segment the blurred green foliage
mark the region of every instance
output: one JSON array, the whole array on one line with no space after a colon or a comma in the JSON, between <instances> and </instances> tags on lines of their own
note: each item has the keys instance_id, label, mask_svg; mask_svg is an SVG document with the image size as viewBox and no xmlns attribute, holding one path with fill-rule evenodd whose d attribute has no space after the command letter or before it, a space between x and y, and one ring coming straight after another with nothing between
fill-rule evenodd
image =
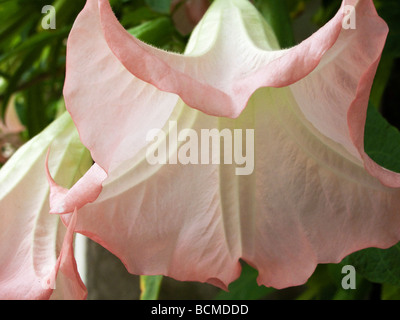
<instances>
[{"instance_id":1,"label":"blurred green foliage","mask_svg":"<svg viewBox=\"0 0 400 320\"><path fill-rule=\"evenodd\" d=\"M65 72L66 41L74 20L85 4L85 0L0 0L0 108L2 116L12 97L21 120L26 127L26 131L21 136L26 140L34 136L46 127L64 107L62 94ZM371 248L352 254L339 264L319 265L314 274L305 285L294 289L278 290L257 286L257 271L244 264L242 276L230 286L230 292L222 292L215 297L219 299L400 299L400 244L385 250ZM400 135L398 129L400 125L399 91L400 83L400 2L396 0L374 0L378 11L386 21L391 29L373 87L365 134L367 151L377 162L394 170L400 172ZM146 42L163 49L182 53L189 36L180 34L174 23L170 0L110 0L113 10L123 26L132 34ZM328 21L336 12L340 5L341 0L254 0L253 2L275 29L282 47L288 47L296 42L292 28L308 12L313 10L309 23L314 25L316 29ZM344 264L353 264L357 271L357 290L344 290L341 285L342 276L341 269ZM56 29L44 29L41 24L43 17L42 8L46 5L52 5L56 10ZM161 278L143 278L153 299L161 283Z\"/></svg>"}]
</instances>

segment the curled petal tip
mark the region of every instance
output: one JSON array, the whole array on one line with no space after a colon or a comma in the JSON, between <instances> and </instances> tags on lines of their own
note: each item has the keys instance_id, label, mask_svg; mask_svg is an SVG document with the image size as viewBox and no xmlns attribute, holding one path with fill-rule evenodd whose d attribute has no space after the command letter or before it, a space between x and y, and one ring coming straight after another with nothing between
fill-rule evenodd
<instances>
[{"instance_id":1,"label":"curled petal tip","mask_svg":"<svg viewBox=\"0 0 400 320\"><path fill-rule=\"evenodd\" d=\"M55 214L65 214L72 213L75 209L79 209L88 203L95 201L99 195L102 189L102 182L106 179L107 175L105 171L95 163L87 172L71 189L67 189L60 186L55 182L50 173L48 166L48 162L50 151L49 149L46 156L46 174L48 182L50 186L50 213Z\"/></svg>"}]
</instances>

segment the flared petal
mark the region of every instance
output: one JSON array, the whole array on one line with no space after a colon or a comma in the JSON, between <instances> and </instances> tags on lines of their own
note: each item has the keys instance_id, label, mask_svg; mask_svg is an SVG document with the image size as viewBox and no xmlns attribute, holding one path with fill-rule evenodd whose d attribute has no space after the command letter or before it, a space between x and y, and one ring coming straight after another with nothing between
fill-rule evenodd
<instances>
[{"instance_id":1,"label":"flared petal","mask_svg":"<svg viewBox=\"0 0 400 320\"><path fill-rule=\"evenodd\" d=\"M107 176L104 170L96 164L93 165L84 176L69 189L61 187L55 182L50 173L48 166L48 159L51 151L49 150L46 157L46 174L50 187L50 214L62 214L71 213L88 203L90 203L96 200L102 189L102 183Z\"/></svg>"},{"instance_id":2,"label":"flared petal","mask_svg":"<svg viewBox=\"0 0 400 320\"><path fill-rule=\"evenodd\" d=\"M70 251L65 250L63 262L59 265L62 271L57 278L65 285L60 285L54 290L54 279L49 279L50 275L57 276L58 268L54 269L66 229L58 216L49 214L49 186L47 182L45 171L45 161L47 149L51 146L52 154L49 164L50 169L58 180L66 187L73 185L78 179L91 165L90 155L80 142L77 132L69 115L65 113L40 134L28 142L18 150L0 171L0 268L0 299L48 299L54 293L70 299L83 299L86 295L86 290L76 270L69 267L74 259Z\"/></svg>"},{"instance_id":3,"label":"flared petal","mask_svg":"<svg viewBox=\"0 0 400 320\"><path fill-rule=\"evenodd\" d=\"M61 240L62 246L56 263L52 271L44 280L47 286L52 289L55 289L49 299L56 300L81 300L86 299L87 291L79 275L76 262L74 256L74 250L73 246L77 215L77 209L71 215L66 231ZM59 273L62 276L58 276Z\"/></svg>"},{"instance_id":4,"label":"flared petal","mask_svg":"<svg viewBox=\"0 0 400 320\"><path fill-rule=\"evenodd\" d=\"M84 142L91 151L96 161L109 175L97 200L79 209L76 230L92 238L118 256L130 272L137 274L164 274L178 279L207 282L224 288L241 273L239 260L243 259L259 270L259 284L281 288L305 283L318 263L339 262L346 254L371 246L386 248L400 240L399 189L399 175L375 164L363 151L364 126L369 92L387 33L387 26L377 15L372 0L344 1L338 14L326 25L304 42L291 49L280 50L271 30L247 0L216 0L195 30L184 55L168 53L144 44L128 34L115 19L107 0L89 0L76 22L69 41L66 93L67 104ZM218 148L223 154L212 154L213 163L202 163L202 155L187 155L204 142L197 140L197 147L189 148L184 142L200 139L204 129L230 133L232 139L246 135L246 142ZM346 30L342 26L345 5L354 5L357 17L357 28ZM254 156L254 169L241 176L236 169L243 169L243 149ZM150 153L166 160L153 165L146 156ZM164 134L149 134L150 130L160 128ZM156 145L146 141L157 135ZM254 149L251 139L254 134Z\"/></svg>"},{"instance_id":5,"label":"flared petal","mask_svg":"<svg viewBox=\"0 0 400 320\"><path fill-rule=\"evenodd\" d=\"M185 56L165 52L145 44L131 36L120 24L113 13L108 0L98 0L100 20L107 44L119 60L132 74L164 91L178 94L185 103L210 115L230 117L236 117L243 111L250 96L260 87L279 87L289 85L304 77L316 67L323 55L335 42L341 30L344 13L342 8L330 22L307 40L295 47L279 51L279 45L271 29L249 1L233 0L215 1L196 28L192 37L196 39L187 48ZM254 28L254 23L260 27ZM192 94L195 89L198 94Z\"/></svg>"},{"instance_id":6,"label":"flared petal","mask_svg":"<svg viewBox=\"0 0 400 320\"><path fill-rule=\"evenodd\" d=\"M381 182L367 172L360 161L333 144L331 140L312 127L300 110L300 106L290 88L265 88L258 91L251 99L243 115L252 120L255 131L255 174L253 178L240 177L241 201L244 206L241 212L243 248L242 258L255 267L259 272L258 283L279 288L302 284L307 281L318 263L338 263L348 254L367 247L375 247L386 248L397 243L400 238L400 190L383 186ZM248 125L239 122L235 124L236 128Z\"/></svg>"},{"instance_id":7,"label":"flared petal","mask_svg":"<svg viewBox=\"0 0 400 320\"><path fill-rule=\"evenodd\" d=\"M368 174L360 163L344 157L325 145L331 142L316 130L310 131L304 116L299 119L299 108L289 88L277 89L259 90L251 99L244 113L236 120L222 120L191 110L186 105L177 120L179 132L190 127L201 138L201 130L214 129L222 130L229 129L234 137L234 130L255 128L255 165L253 175L235 176L237 167L233 164L172 164L153 166L143 156L129 171L111 172L98 199L79 211L80 217L76 230L90 237L118 256L132 274L163 274L179 280L207 282L225 289L240 273L239 259L243 259L259 270L259 284L281 288L303 284L313 272L318 263L336 263L351 252L372 246L386 248L400 240L400 217L398 210L400 203L400 191L383 186L378 180ZM170 162L177 155L171 154ZM179 154L182 143L176 149Z\"/></svg>"},{"instance_id":8,"label":"flared petal","mask_svg":"<svg viewBox=\"0 0 400 320\"><path fill-rule=\"evenodd\" d=\"M144 138L148 131L155 127L163 127L175 106L178 99L176 95L162 92L138 79L125 69L109 48L104 38L100 22L97 1L89 0L76 20L68 39L67 62L67 67L64 91L66 106L73 118L75 123L79 123L78 129L82 142L91 152L94 161L106 171L133 156L147 144Z\"/></svg>"},{"instance_id":9,"label":"flared petal","mask_svg":"<svg viewBox=\"0 0 400 320\"><path fill-rule=\"evenodd\" d=\"M180 280L208 282L225 289L240 273L240 265L238 261L240 254L240 238L236 232L241 226L236 217L222 211L220 185L220 165L181 164L177 162L173 165L151 165L146 159L146 149L132 161L135 165L110 172L99 197L95 202L80 209L76 230L98 242L120 258L130 272L136 274L161 274L170 276ZM184 129L196 130L199 134L202 129L218 127L218 118L212 118L179 103L170 120L176 120L177 127L167 124L164 131L172 151L168 156L170 162L177 161L176 144L170 137ZM235 197L226 196L225 201L230 202L228 206L235 206Z\"/></svg>"},{"instance_id":10,"label":"flared petal","mask_svg":"<svg viewBox=\"0 0 400 320\"><path fill-rule=\"evenodd\" d=\"M325 136L331 139L334 143L329 146L346 156L340 149L345 148L348 153L363 162L369 173L376 177L384 184L391 187L400 187L400 176L383 168L370 159L364 150L364 130L369 96L375 74L382 52L388 31L387 25L377 14L372 1L347 1L348 5L355 5L356 29L343 30L335 44L322 59L319 66L309 75L291 86L295 98L307 120Z\"/></svg>"},{"instance_id":11,"label":"flared petal","mask_svg":"<svg viewBox=\"0 0 400 320\"><path fill-rule=\"evenodd\" d=\"M163 127L177 102L177 95L190 106L211 115L237 117L242 111L253 92L261 86L279 87L289 85L309 74L318 64L324 53L335 43L342 27L343 11L339 11L335 18L299 46L281 51L271 28L249 2L241 0L216 1L193 32L192 39L187 47L185 55L169 53L150 46L131 36L120 24L114 15L107 0L88 0L85 7L76 20L68 40L67 69L64 92L67 108L76 123L83 143L90 149L95 162L106 170L130 158L147 143L144 138L150 129ZM149 87L145 82L153 84Z\"/></svg>"}]
</instances>

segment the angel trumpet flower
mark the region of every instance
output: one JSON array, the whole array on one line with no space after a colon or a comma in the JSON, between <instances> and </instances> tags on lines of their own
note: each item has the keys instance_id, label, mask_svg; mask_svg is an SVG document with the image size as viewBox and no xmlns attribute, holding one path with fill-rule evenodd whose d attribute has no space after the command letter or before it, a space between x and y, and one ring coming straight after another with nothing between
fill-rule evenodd
<instances>
[{"instance_id":1,"label":"angel trumpet flower","mask_svg":"<svg viewBox=\"0 0 400 320\"><path fill-rule=\"evenodd\" d=\"M278 288L299 285L307 281L318 263L338 262L349 253L371 246L386 248L400 240L400 175L379 166L364 151L364 128L369 94L388 30L386 24L378 16L371 0L345 0L334 18L309 38L293 48L281 49L271 29L250 2L245 0L215 0L193 32L184 55L166 52L150 46L131 36L116 19L107 0L88 0L74 25L68 40L67 71L64 93L67 108L78 130L82 143L89 149L96 165L69 191L56 185L57 177L49 179L52 192L50 199L51 212L62 214L70 229L88 236L118 256L132 274L167 275L179 280L207 282L225 289L241 274L240 258L259 270L258 283ZM236 175L237 164L224 159L229 151L225 138L235 136L235 130L253 130L254 141L254 170L246 175ZM202 137L203 130L218 132L224 140L213 154L207 165L194 159L195 138ZM342 28L347 6L353 6L357 17L357 28ZM164 150L167 161L149 164L148 153L155 155ZM242 144L242 152L248 144L246 139Z\"/></svg>"},{"instance_id":2,"label":"angel trumpet flower","mask_svg":"<svg viewBox=\"0 0 400 320\"><path fill-rule=\"evenodd\" d=\"M378 16L371 0L346 0L334 18L312 36L293 48L281 49L271 29L250 2L245 0L216 0L194 30L184 55L166 52L147 45L131 36L116 19L107 0L89 0L76 21L68 41L67 73L64 93L67 107L77 127L84 145L90 150L95 162L105 170L108 176L97 200L79 209L76 231L87 235L118 256L130 272L136 274L164 274L180 280L208 282L223 288L240 275L240 258L259 270L258 283L279 288L303 284L319 263L338 262L349 253L369 246L388 247L400 240L400 175L383 168L370 159L363 149L365 119L370 89L388 31L387 25ZM219 155L221 161L204 164L191 161L193 136L189 131L200 137L202 130L254 130L254 173L237 176L234 163L224 163L224 150ZM155 139L156 148L168 142L167 163L150 164L145 157L154 146L145 138L152 129L162 129L164 134ZM347 28L349 6L354 7L350 15L356 15L356 28ZM172 161L177 154L187 154L186 162ZM175 133L170 123L176 124L180 138L169 139Z\"/></svg>"}]
</instances>

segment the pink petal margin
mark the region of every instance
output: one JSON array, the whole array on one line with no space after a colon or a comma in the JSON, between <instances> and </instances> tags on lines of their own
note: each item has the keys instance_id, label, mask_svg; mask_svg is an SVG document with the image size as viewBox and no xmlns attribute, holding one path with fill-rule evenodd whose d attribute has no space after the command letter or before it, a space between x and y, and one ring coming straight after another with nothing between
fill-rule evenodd
<instances>
[{"instance_id":1,"label":"pink petal margin","mask_svg":"<svg viewBox=\"0 0 400 320\"><path fill-rule=\"evenodd\" d=\"M49 188L46 178L44 165L46 157L46 152L51 143L54 153L49 165L56 177L64 178L64 183L72 183L78 170L85 168L84 160L76 157L84 149L77 138L75 128L68 114L64 113L41 133L22 146L10 159L1 170L0 199L0 241L0 299L84 299L86 295L86 289L82 284L76 269L72 249L71 224L69 232L57 216L49 214ZM56 262L60 252L63 258ZM72 164L64 167L64 163ZM67 237L63 238L67 231Z\"/></svg>"},{"instance_id":2,"label":"pink petal margin","mask_svg":"<svg viewBox=\"0 0 400 320\"><path fill-rule=\"evenodd\" d=\"M99 195L102 189L102 184L107 176L106 172L96 164L95 164L87 171L85 175L74 184L72 188L68 189L62 187L56 184L56 183L51 176L48 166L48 160L50 152L49 148L46 157L46 174L50 188L50 214L64 214L71 213L79 209L86 204L95 201Z\"/></svg>"},{"instance_id":3,"label":"pink petal margin","mask_svg":"<svg viewBox=\"0 0 400 320\"><path fill-rule=\"evenodd\" d=\"M249 71L245 65L235 65L234 54L236 34L225 39L231 44L222 50L210 48L202 55L183 56L165 52L147 45L129 35L117 21L107 0L88 0L71 33L67 61L66 102L83 142L91 150L94 160L108 173L109 178L97 200L80 209L76 230L92 238L118 256L132 273L169 275L181 280L209 282L225 289L240 273L239 259L244 259L260 271L259 283L280 288L304 283L318 263L339 262L345 255L368 246L388 247L399 240L399 190L386 187L400 187L399 174L384 169L371 160L364 152L364 129L369 93L388 30L383 20L379 18L371 0L345 0L336 16L320 30L296 47L287 50L256 53L257 65ZM246 113L250 104L255 104L258 114L253 124L263 135L256 145L259 151L255 176L235 179L221 172L231 170L217 166L163 166L153 170L144 161L138 165L133 159L146 146L145 135L149 129L164 127L176 105L178 96L191 107L205 112L195 116L196 130L220 126L217 116L234 118ZM344 5L354 5L357 13L357 30L343 30ZM211 67L222 61L232 72L226 76ZM254 92L261 87L287 88L277 89L275 98L264 91ZM68 191L55 189L62 199ZM372 176L366 173L362 164Z\"/></svg>"},{"instance_id":4,"label":"pink petal margin","mask_svg":"<svg viewBox=\"0 0 400 320\"><path fill-rule=\"evenodd\" d=\"M61 250L55 266L52 272L48 276L47 278L43 279L43 285L50 289L55 290L53 296L52 294L51 299L56 300L60 299L67 300L71 299L78 300L85 300L87 296L87 290L79 275L74 255L73 240L74 242L74 230L76 225L77 215L77 210L75 210L71 216L64 238ZM60 270L64 277L58 280L57 276ZM58 285L62 286L62 291L56 290ZM62 283L57 284L57 281L62 281ZM68 280L65 282L64 276Z\"/></svg>"},{"instance_id":5,"label":"pink petal margin","mask_svg":"<svg viewBox=\"0 0 400 320\"><path fill-rule=\"evenodd\" d=\"M216 74L212 75L199 72L208 61L188 56L187 57L163 51L146 44L131 36L121 25L113 13L108 0L90 0L88 2L98 2L98 8L105 39L110 49L127 70L140 79L155 86L162 91L176 93L188 105L210 115L234 118L238 117L245 107L252 94L260 87L282 87L287 86L303 78L315 68L326 51L333 46L342 29L343 13L343 7L330 22L309 38L299 45L280 53L278 59L271 60L271 56L266 53L257 69L251 74L243 76L242 70L244 66L236 65L231 67L237 69L237 74L232 78L222 78ZM231 51L235 51L235 36L233 32L227 41L231 41ZM220 57L221 62L231 57L228 56ZM209 62L215 64L214 59ZM94 10L94 3L91 8Z\"/></svg>"}]
</instances>

